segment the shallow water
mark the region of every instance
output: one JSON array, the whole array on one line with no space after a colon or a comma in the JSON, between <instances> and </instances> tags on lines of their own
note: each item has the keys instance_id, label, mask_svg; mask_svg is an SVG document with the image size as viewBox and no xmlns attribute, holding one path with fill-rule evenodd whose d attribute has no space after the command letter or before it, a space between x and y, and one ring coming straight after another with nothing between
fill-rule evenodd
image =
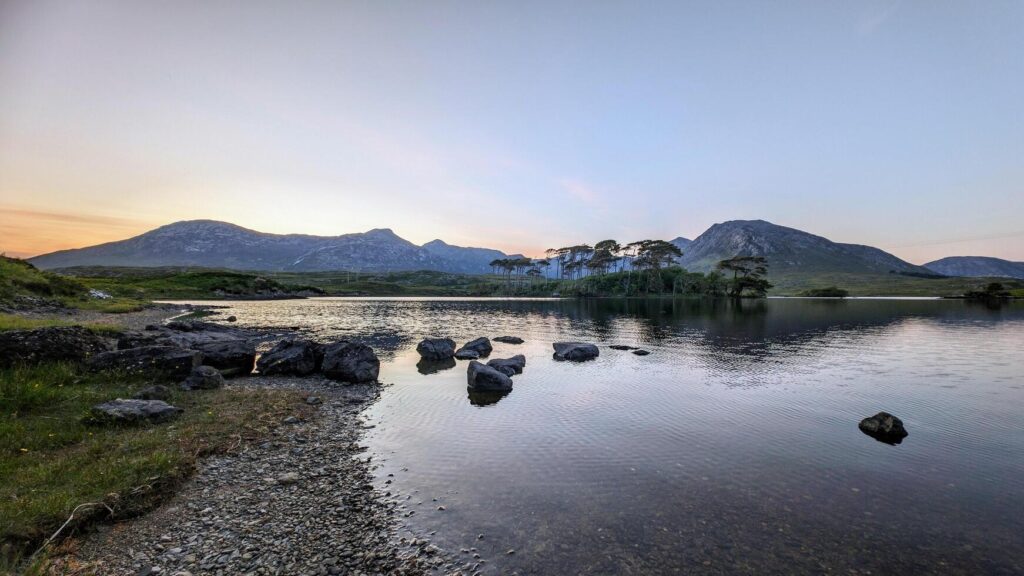
<instances>
[{"instance_id":1,"label":"shallow water","mask_svg":"<svg viewBox=\"0 0 1024 576\"><path fill-rule=\"evenodd\" d=\"M378 484L417 513L403 521L470 562L460 548L478 547L485 573L553 574L748 573L1021 574L1024 565L1024 304L992 308L959 301L774 299L736 303L687 300L587 300L315 299L308 300L228 303L242 325L301 326L320 338L366 338L382 355L381 381L391 384L367 415L374 425L365 442L381 465ZM510 394L490 404L467 395L464 361L446 370L417 365L416 342L425 336L448 336L458 341L507 334L525 338L523 345L495 344L494 358L524 353L528 362ZM858 421L883 409L902 418L910 434L898 447L879 442L858 431ZM553 361L551 341L584 339L602 346L599 359L579 364ZM652 352L646 358L607 348L611 344L638 345Z\"/></svg>"}]
</instances>

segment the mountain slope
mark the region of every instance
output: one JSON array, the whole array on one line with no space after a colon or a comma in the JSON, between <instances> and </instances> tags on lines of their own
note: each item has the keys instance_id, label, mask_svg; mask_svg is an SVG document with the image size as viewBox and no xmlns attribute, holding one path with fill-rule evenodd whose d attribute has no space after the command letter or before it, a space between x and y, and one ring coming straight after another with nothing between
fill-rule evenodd
<instances>
[{"instance_id":1,"label":"mountain slope","mask_svg":"<svg viewBox=\"0 0 1024 576\"><path fill-rule=\"evenodd\" d=\"M689 270L706 272L712 270L718 261L737 255L765 256L769 265L769 275L788 273L810 274L828 272L887 274L891 272L903 273L930 274L929 270L904 261L879 249L868 246L837 243L820 236L760 220L746 221L738 220L715 224L685 247L680 263Z\"/></svg>"},{"instance_id":2,"label":"mountain slope","mask_svg":"<svg viewBox=\"0 0 1024 576\"><path fill-rule=\"evenodd\" d=\"M421 247L401 238L389 229L376 229L366 232L327 237L297 234L268 234L219 221L196 220L173 223L132 238L85 248L59 251L29 259L36 266L46 269L80 266L186 266L274 271L323 271L330 270L385 271L432 270L450 272L481 273L489 271L489 260L508 256L500 252L474 248L464 248L444 244L444 249Z\"/></svg>"},{"instance_id":3,"label":"mountain slope","mask_svg":"<svg viewBox=\"0 0 1024 576\"><path fill-rule=\"evenodd\" d=\"M676 246L685 252L694 241L680 236L670 241L670 243Z\"/></svg>"},{"instance_id":4,"label":"mountain slope","mask_svg":"<svg viewBox=\"0 0 1024 576\"><path fill-rule=\"evenodd\" d=\"M975 256L962 256L960 257L948 257L924 264L925 267L937 273L949 276L978 277L1004 277L1024 279L1024 262L1015 262L998 258Z\"/></svg>"}]
</instances>

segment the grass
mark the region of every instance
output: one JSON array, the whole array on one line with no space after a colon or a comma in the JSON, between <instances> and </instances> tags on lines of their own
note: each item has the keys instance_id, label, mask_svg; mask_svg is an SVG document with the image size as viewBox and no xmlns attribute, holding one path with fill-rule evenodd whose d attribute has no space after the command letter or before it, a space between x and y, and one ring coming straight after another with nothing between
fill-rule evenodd
<instances>
[{"instance_id":1,"label":"grass","mask_svg":"<svg viewBox=\"0 0 1024 576\"><path fill-rule=\"evenodd\" d=\"M124 331L122 327L114 324L94 323L89 323L83 324L61 319L51 318L41 318L29 317L13 314L8 314L0 313L0 332L12 330L23 330L59 326L65 326L80 325L99 334L111 336L119 334Z\"/></svg>"},{"instance_id":2,"label":"grass","mask_svg":"<svg viewBox=\"0 0 1024 576\"><path fill-rule=\"evenodd\" d=\"M180 418L170 423L132 427L98 427L82 422L93 404L119 397L127 397L150 383L142 378L107 374L88 374L70 363L0 369L0 490L0 572L30 553L65 522L78 505L93 503L79 509L65 533L90 522L129 517L147 511L168 496L177 485L192 472L197 458L207 454L227 452L265 433L287 415L309 411L298 392L261 389L224 389L204 391L174 391L171 403L186 410Z\"/></svg>"},{"instance_id":3,"label":"grass","mask_svg":"<svg viewBox=\"0 0 1024 576\"><path fill-rule=\"evenodd\" d=\"M143 309L149 302L140 298L96 298L90 295L90 287L72 277L51 272L39 270L29 263L18 259L0 256L0 306L7 304L17 304L19 299L31 298L41 303L56 306L63 306L85 310L112 313L126 313Z\"/></svg>"}]
</instances>

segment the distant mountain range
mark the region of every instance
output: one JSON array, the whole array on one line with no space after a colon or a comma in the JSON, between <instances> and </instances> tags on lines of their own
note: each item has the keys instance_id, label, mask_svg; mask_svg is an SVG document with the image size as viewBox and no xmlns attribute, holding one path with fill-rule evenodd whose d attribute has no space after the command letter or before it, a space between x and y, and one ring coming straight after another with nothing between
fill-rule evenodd
<instances>
[{"instance_id":1,"label":"distant mountain range","mask_svg":"<svg viewBox=\"0 0 1024 576\"><path fill-rule=\"evenodd\" d=\"M1024 262L1015 262L991 257L973 256L962 256L958 257L948 257L925 264L928 269L947 276L988 277L1003 277L1024 279Z\"/></svg>"},{"instance_id":2,"label":"distant mountain range","mask_svg":"<svg viewBox=\"0 0 1024 576\"><path fill-rule=\"evenodd\" d=\"M31 258L31 262L41 268L48 269L78 266L187 266L249 270L288 271L323 271L327 270L384 271L433 270L463 273L481 273L490 271L489 262L496 258L522 257L488 249L453 246L438 240L419 246L401 238L388 228L337 236L319 236L296 234L281 235L258 232L229 223L207 220L196 220L173 223L128 239L85 248L64 250Z\"/></svg>"},{"instance_id":3,"label":"distant mountain range","mask_svg":"<svg viewBox=\"0 0 1024 576\"><path fill-rule=\"evenodd\" d=\"M313 271L344 270L382 272L391 271L430 270L463 273L491 272L490 262L495 259L523 257L491 249L454 246L437 239L418 247L386 228L336 236L261 233L228 223L208 220L176 222L129 239L83 248L59 251L29 259L36 266L47 269L81 266L185 266L276 271ZM736 220L713 225L694 240L679 237L670 241L684 252L679 264L692 271L707 272L720 260L741 254L767 257L771 275L790 273L814 274L831 272L877 274L897 273L915 275L1001 276L1024 278L1024 263L981 257L951 257L919 267L874 247L833 242L823 237L761 220Z\"/></svg>"}]
</instances>

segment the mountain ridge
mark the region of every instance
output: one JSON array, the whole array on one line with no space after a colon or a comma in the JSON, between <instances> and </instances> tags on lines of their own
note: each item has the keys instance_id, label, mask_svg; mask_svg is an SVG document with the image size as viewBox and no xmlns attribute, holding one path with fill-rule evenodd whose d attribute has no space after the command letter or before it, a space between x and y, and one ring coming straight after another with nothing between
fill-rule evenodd
<instances>
[{"instance_id":1,"label":"mountain ridge","mask_svg":"<svg viewBox=\"0 0 1024 576\"><path fill-rule=\"evenodd\" d=\"M940 274L951 276L978 277L1002 277L1024 279L1024 262L1017 262L998 258L981 256L955 256L942 258L925 264L923 266Z\"/></svg>"}]
</instances>

